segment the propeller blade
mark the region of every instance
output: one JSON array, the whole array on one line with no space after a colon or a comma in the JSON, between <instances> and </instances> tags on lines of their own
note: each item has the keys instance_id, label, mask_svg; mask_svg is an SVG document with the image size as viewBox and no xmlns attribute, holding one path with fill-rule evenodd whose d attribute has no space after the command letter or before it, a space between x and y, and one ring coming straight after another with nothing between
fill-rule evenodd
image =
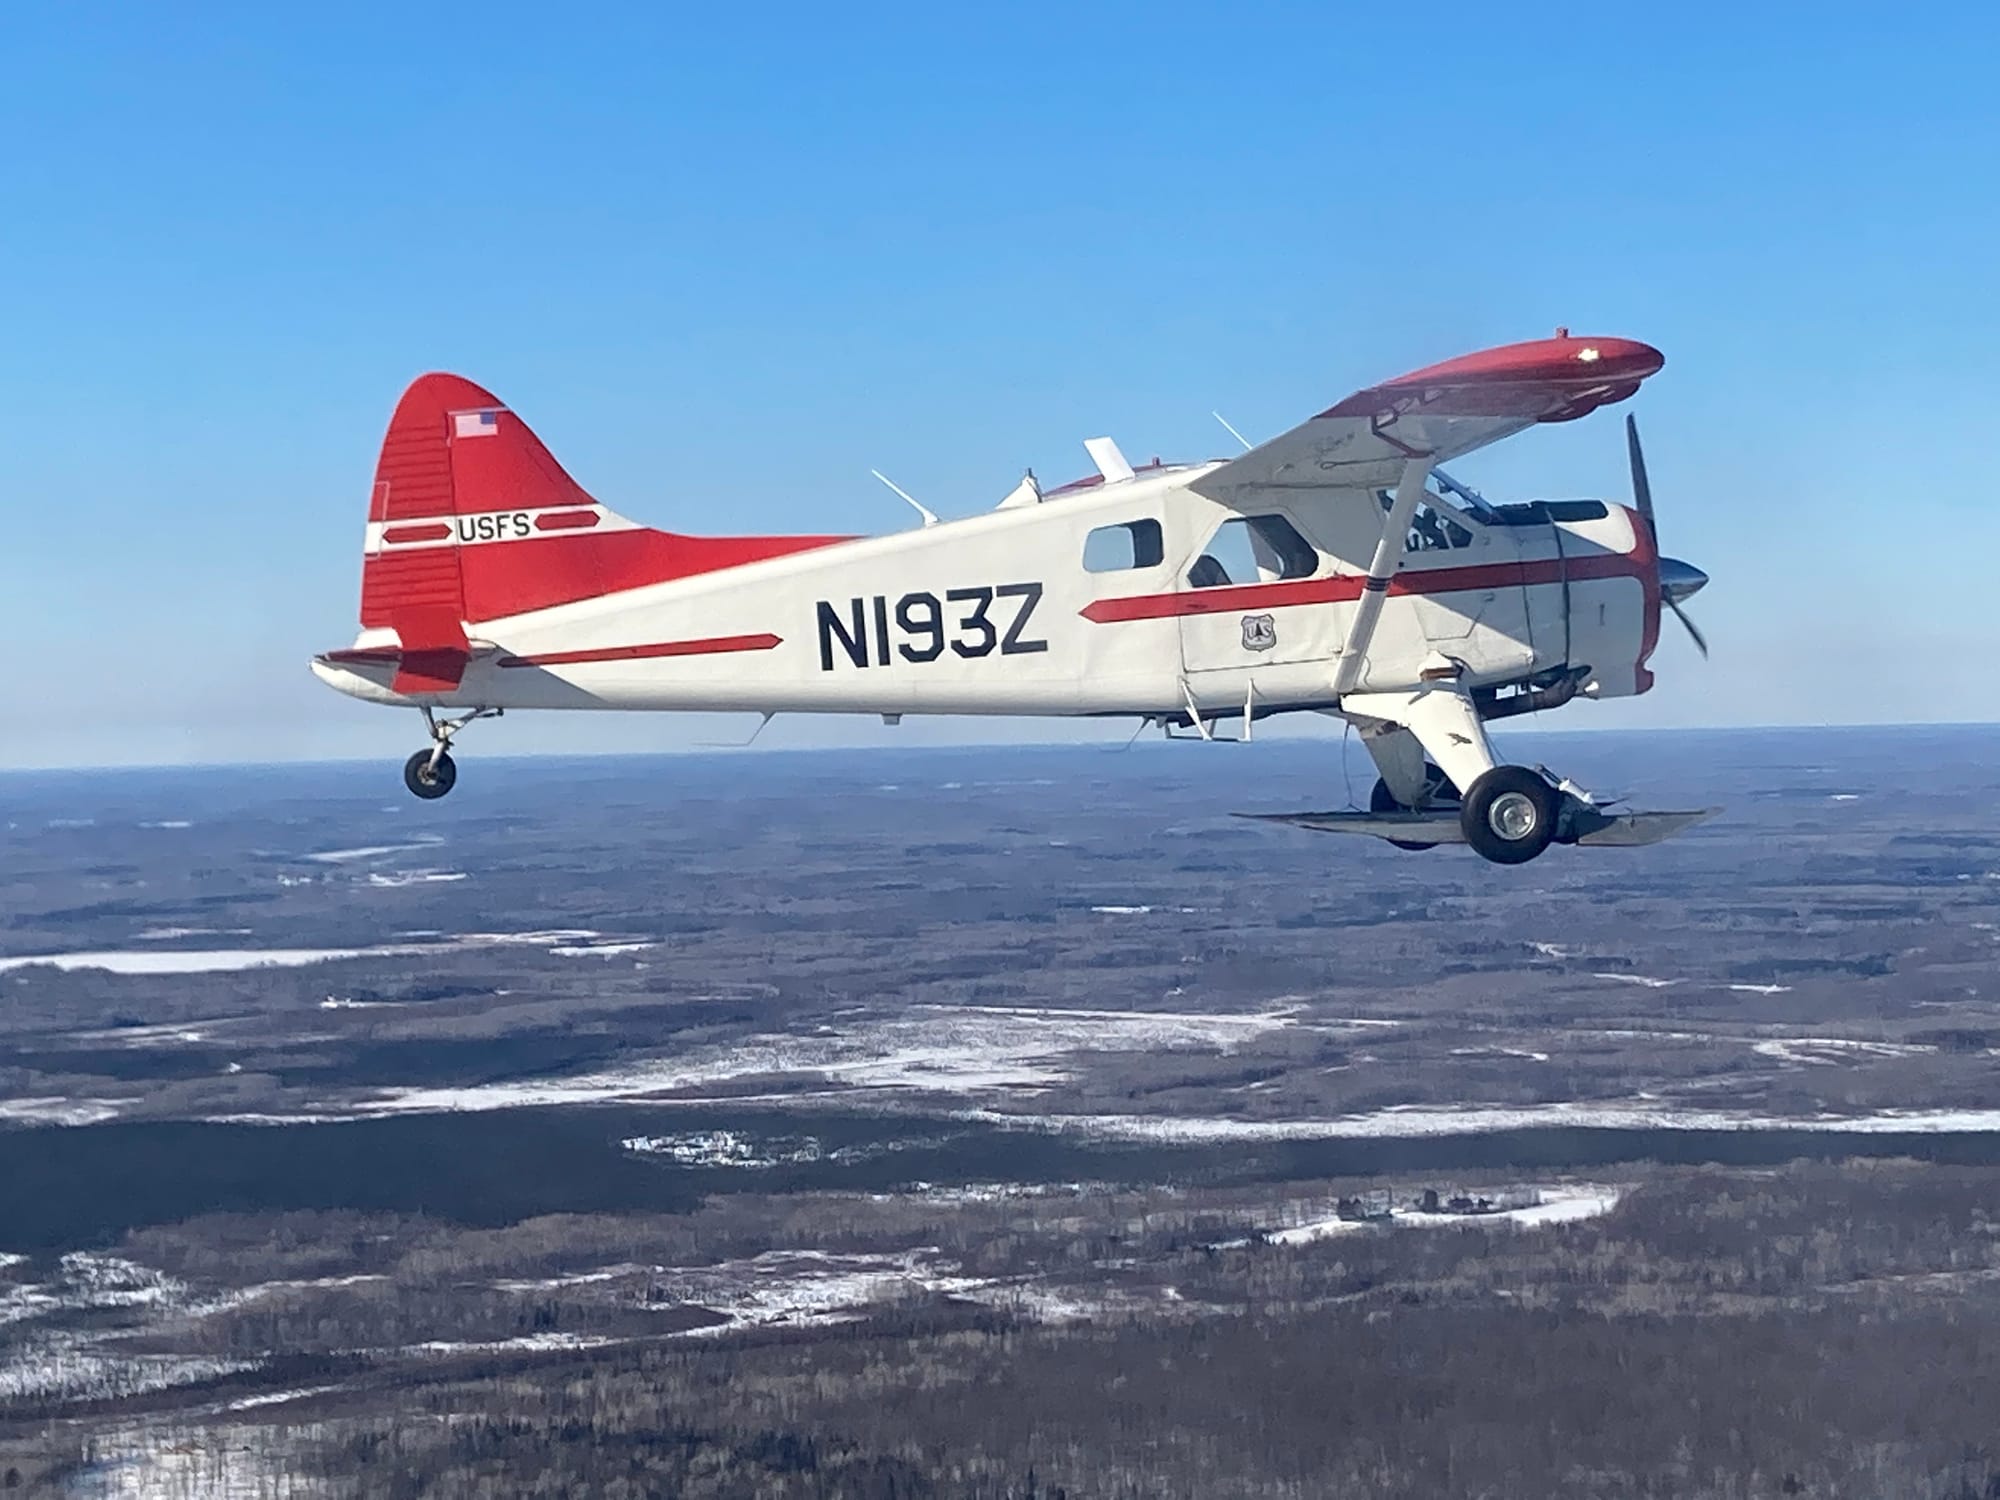
<instances>
[{"instance_id":1,"label":"propeller blade","mask_svg":"<svg viewBox=\"0 0 2000 1500\"><path fill-rule=\"evenodd\" d=\"M1651 489L1635 417L1628 413L1625 421L1632 490L1636 509L1643 516L1652 532L1654 545L1658 548L1658 535Z\"/></svg>"},{"instance_id":2,"label":"propeller blade","mask_svg":"<svg viewBox=\"0 0 2000 1500\"><path fill-rule=\"evenodd\" d=\"M1687 631L1697 649L1705 660L1709 657L1709 647L1704 635L1678 603L1671 598L1663 596L1663 601Z\"/></svg>"},{"instance_id":3,"label":"propeller blade","mask_svg":"<svg viewBox=\"0 0 2000 1500\"><path fill-rule=\"evenodd\" d=\"M1696 592L1707 582L1706 575L1677 560L1662 558L1660 564L1661 602L1679 621L1704 659L1709 657L1709 646L1703 633L1684 611L1675 595L1677 591ZM1649 478L1635 417L1627 413L1625 423L1634 507L1648 526L1656 552L1660 543ZM1670 587L1669 569L1679 570L1672 579L1679 587Z\"/></svg>"}]
</instances>

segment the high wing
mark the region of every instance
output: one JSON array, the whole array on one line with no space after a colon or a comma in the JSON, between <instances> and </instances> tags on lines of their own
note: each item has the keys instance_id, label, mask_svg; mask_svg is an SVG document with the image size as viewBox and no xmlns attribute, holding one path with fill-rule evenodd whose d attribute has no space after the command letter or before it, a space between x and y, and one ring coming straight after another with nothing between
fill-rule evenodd
<instances>
[{"instance_id":1,"label":"high wing","mask_svg":"<svg viewBox=\"0 0 2000 1500\"><path fill-rule=\"evenodd\" d=\"M1364 390L1202 476L1192 487L1226 505L1242 493L1271 488L1347 488L1370 490L1396 487L1411 460L1426 460L1426 467L1444 463L1540 422L1568 421L1633 395L1641 381L1663 367L1664 355L1644 343L1616 338L1579 338L1560 330L1555 338L1497 347L1422 369Z\"/></svg>"}]
</instances>

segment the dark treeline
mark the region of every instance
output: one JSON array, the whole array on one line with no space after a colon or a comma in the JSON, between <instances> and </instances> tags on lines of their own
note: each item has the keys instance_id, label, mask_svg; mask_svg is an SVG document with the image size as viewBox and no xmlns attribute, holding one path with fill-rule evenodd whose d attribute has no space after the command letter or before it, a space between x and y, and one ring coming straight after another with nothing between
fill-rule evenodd
<instances>
[{"instance_id":1,"label":"dark treeline","mask_svg":"<svg viewBox=\"0 0 2000 1500\"><path fill-rule=\"evenodd\" d=\"M1548 1311L1424 1304L1396 1308L1330 1307L1282 1318L1213 1319L1173 1326L1010 1327L989 1318L937 1327L916 1316L859 1333L713 1351L649 1351L573 1372L550 1371L424 1393L418 1408L430 1420L372 1423L317 1456L320 1474L349 1476L353 1494L452 1497L577 1494L902 1500L933 1496L1265 1496L1514 1497L1862 1495L1948 1497L2000 1495L2000 1450L1992 1426L2000 1375L2000 1322L1936 1307L1883 1322L1832 1308L1707 1317L1692 1313L1573 1318Z\"/></svg>"}]
</instances>

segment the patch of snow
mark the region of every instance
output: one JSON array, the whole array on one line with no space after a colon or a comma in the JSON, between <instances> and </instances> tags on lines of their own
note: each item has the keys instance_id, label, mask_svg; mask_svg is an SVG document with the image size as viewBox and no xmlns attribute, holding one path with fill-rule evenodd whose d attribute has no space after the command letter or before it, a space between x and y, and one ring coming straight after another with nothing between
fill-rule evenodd
<instances>
[{"instance_id":1,"label":"patch of snow","mask_svg":"<svg viewBox=\"0 0 2000 1500\"><path fill-rule=\"evenodd\" d=\"M819 1141L810 1137L774 1137L758 1141L727 1129L670 1135L629 1137L621 1141L622 1148L636 1154L662 1156L680 1165L720 1167L751 1168L817 1161L823 1153Z\"/></svg>"},{"instance_id":2,"label":"patch of snow","mask_svg":"<svg viewBox=\"0 0 2000 1500\"><path fill-rule=\"evenodd\" d=\"M1560 944L1537 941L1531 941L1529 947L1540 956L1555 959L1568 959L1580 956L1582 950Z\"/></svg>"},{"instance_id":3,"label":"patch of snow","mask_svg":"<svg viewBox=\"0 0 2000 1500\"><path fill-rule=\"evenodd\" d=\"M471 946L539 946L557 944L569 945L587 943L601 938L605 935L593 929L549 929L507 933L464 933L450 940L454 943Z\"/></svg>"},{"instance_id":4,"label":"patch of snow","mask_svg":"<svg viewBox=\"0 0 2000 1500\"><path fill-rule=\"evenodd\" d=\"M560 945L551 947L548 951L554 956L569 957L609 957L626 955L652 950L662 945L656 941L629 941L625 942L609 942L587 945Z\"/></svg>"},{"instance_id":5,"label":"patch of snow","mask_svg":"<svg viewBox=\"0 0 2000 1500\"><path fill-rule=\"evenodd\" d=\"M128 976L234 972L264 967L298 967L335 961L448 953L456 949L496 946L546 946L559 956L604 955L656 946L656 942L621 939L599 942L605 935L590 929L554 929L513 933L468 933L425 944L383 944L348 948L104 950L0 957L0 972L46 965L65 972L88 968Z\"/></svg>"},{"instance_id":6,"label":"patch of snow","mask_svg":"<svg viewBox=\"0 0 2000 1500\"><path fill-rule=\"evenodd\" d=\"M209 927L164 926L147 928L134 935L134 941L171 941L189 937L219 935L240 936L249 935L252 929L246 927L240 928L220 929Z\"/></svg>"},{"instance_id":7,"label":"patch of snow","mask_svg":"<svg viewBox=\"0 0 2000 1500\"><path fill-rule=\"evenodd\" d=\"M72 1040L117 1044L136 1048L175 1043L194 1044L209 1040L207 1032L195 1030L180 1023L161 1023L152 1025L113 1027L69 1033ZM234 1018L211 1018L210 1025Z\"/></svg>"},{"instance_id":8,"label":"patch of snow","mask_svg":"<svg viewBox=\"0 0 2000 1500\"><path fill-rule=\"evenodd\" d=\"M121 1104L115 1101L96 1099L70 1099L58 1096L25 1098L0 1101L0 1119L67 1126L81 1126L99 1123L116 1117L121 1111Z\"/></svg>"},{"instance_id":9,"label":"patch of snow","mask_svg":"<svg viewBox=\"0 0 2000 1500\"><path fill-rule=\"evenodd\" d=\"M365 957L394 956L423 951L406 947L379 946L364 948L324 949L320 948L215 950L110 950L0 957L0 972L36 966L49 966L65 972L95 968L119 975L154 975L232 972L265 967L293 967Z\"/></svg>"},{"instance_id":10,"label":"patch of snow","mask_svg":"<svg viewBox=\"0 0 2000 1500\"><path fill-rule=\"evenodd\" d=\"M371 871L366 877L367 884L377 888L400 888L417 885L458 882L470 878L466 872L446 871L412 871L387 874Z\"/></svg>"},{"instance_id":11,"label":"patch of snow","mask_svg":"<svg viewBox=\"0 0 2000 1500\"><path fill-rule=\"evenodd\" d=\"M143 821L138 824L141 829L158 830L183 830L192 828L194 824L191 820L177 819Z\"/></svg>"},{"instance_id":12,"label":"patch of snow","mask_svg":"<svg viewBox=\"0 0 2000 1500\"><path fill-rule=\"evenodd\" d=\"M1734 992L1754 994L1767 997L1792 992L1793 986L1778 984L1732 983L1727 985L1727 989Z\"/></svg>"},{"instance_id":13,"label":"patch of snow","mask_svg":"<svg viewBox=\"0 0 2000 1500\"><path fill-rule=\"evenodd\" d=\"M544 1278L496 1280L491 1284L495 1290L510 1294L527 1294L576 1286L602 1283L649 1274L654 1268L627 1263L588 1271Z\"/></svg>"},{"instance_id":14,"label":"patch of snow","mask_svg":"<svg viewBox=\"0 0 2000 1500\"><path fill-rule=\"evenodd\" d=\"M313 862L325 864L339 864L373 859L394 854L424 850L443 843L442 837L430 836L407 842L334 849L306 854L304 858Z\"/></svg>"},{"instance_id":15,"label":"patch of snow","mask_svg":"<svg viewBox=\"0 0 2000 1500\"><path fill-rule=\"evenodd\" d=\"M1792 1037L1762 1039L1752 1043L1752 1050L1762 1055L1799 1064L1836 1065L1865 1058L1903 1057L1933 1053L1938 1049L1931 1045L1876 1042L1840 1038Z\"/></svg>"},{"instance_id":16,"label":"patch of snow","mask_svg":"<svg viewBox=\"0 0 2000 1500\"><path fill-rule=\"evenodd\" d=\"M274 1494L304 1500L327 1492L296 1473L296 1460L283 1429L263 1425L189 1425L152 1422L92 1433L85 1441L85 1464L70 1480L64 1493L82 1500L158 1500L163 1497L198 1497L202 1500L262 1500Z\"/></svg>"},{"instance_id":17,"label":"patch of snow","mask_svg":"<svg viewBox=\"0 0 2000 1500\"><path fill-rule=\"evenodd\" d=\"M811 1035L768 1034L629 1064L597 1074L459 1087L390 1089L363 1110L372 1113L486 1109L634 1098L698 1089L758 1075L809 1074L843 1088L962 1094L993 1090L1040 1090L1070 1078L1069 1054L1085 1051L1231 1053L1244 1039L1282 1028L1343 1029L1342 1023L1304 1023L1292 1008L1245 1014L1052 1009L937 1005L918 1008L844 1028L823 1027Z\"/></svg>"},{"instance_id":18,"label":"patch of snow","mask_svg":"<svg viewBox=\"0 0 2000 1500\"><path fill-rule=\"evenodd\" d=\"M1540 1062L1550 1061L1550 1055L1545 1052L1493 1044L1461 1047L1451 1049L1451 1055L1466 1057L1509 1057Z\"/></svg>"},{"instance_id":19,"label":"patch of snow","mask_svg":"<svg viewBox=\"0 0 2000 1500\"><path fill-rule=\"evenodd\" d=\"M1665 1106L1635 1100L1624 1103L1572 1102L1527 1106L1405 1107L1336 1118L1249 1121L1234 1118L1142 1115L1033 1115L970 1108L958 1117L1015 1129L1079 1133L1099 1139L1194 1144L1235 1141L1269 1141L1470 1134L1549 1127L1588 1127L1625 1130L1699 1130L1722 1131L1805 1130L1875 1134L2000 1132L2000 1109L1935 1110L1889 1109L1854 1115L1785 1116Z\"/></svg>"},{"instance_id":20,"label":"patch of snow","mask_svg":"<svg viewBox=\"0 0 2000 1500\"><path fill-rule=\"evenodd\" d=\"M325 1385L265 1393L243 1398L228 1403L220 1409L229 1412L237 1412L262 1408L291 1402L338 1391L343 1388L337 1385Z\"/></svg>"},{"instance_id":21,"label":"patch of snow","mask_svg":"<svg viewBox=\"0 0 2000 1500\"><path fill-rule=\"evenodd\" d=\"M1614 972L1597 972L1590 976L1597 979L1653 989L1657 989L1675 986L1684 981L1676 978L1659 978L1630 973Z\"/></svg>"},{"instance_id":22,"label":"patch of snow","mask_svg":"<svg viewBox=\"0 0 2000 1500\"><path fill-rule=\"evenodd\" d=\"M1398 1205L1387 1220L1362 1221L1330 1216L1267 1232L1264 1239L1273 1244L1300 1245L1368 1229L1461 1226L1507 1223L1528 1228L1575 1222L1610 1212L1620 1200L1623 1189L1601 1184L1566 1184L1518 1190L1513 1196L1526 1196L1533 1201L1480 1213L1429 1212Z\"/></svg>"},{"instance_id":23,"label":"patch of snow","mask_svg":"<svg viewBox=\"0 0 2000 1500\"><path fill-rule=\"evenodd\" d=\"M628 1341L605 1335L591 1335L561 1332L546 1332L500 1340L482 1341L429 1341L401 1347L408 1352L430 1354L448 1354L597 1349L615 1343Z\"/></svg>"},{"instance_id":24,"label":"patch of snow","mask_svg":"<svg viewBox=\"0 0 2000 1500\"><path fill-rule=\"evenodd\" d=\"M929 1263L934 1251L916 1250L897 1255L835 1255L823 1252L778 1250L709 1267L670 1269L655 1274L652 1288L670 1300L650 1302L652 1306L696 1305L728 1317L728 1323L689 1331L688 1337L712 1337L746 1327L797 1327L853 1320L888 1300L919 1293L960 1294L990 1283L955 1275L956 1266Z\"/></svg>"},{"instance_id":25,"label":"patch of snow","mask_svg":"<svg viewBox=\"0 0 2000 1500\"><path fill-rule=\"evenodd\" d=\"M106 1353L84 1348L64 1338L32 1339L11 1346L0 1361L0 1401L57 1398L122 1399L256 1368L259 1361L164 1354Z\"/></svg>"}]
</instances>

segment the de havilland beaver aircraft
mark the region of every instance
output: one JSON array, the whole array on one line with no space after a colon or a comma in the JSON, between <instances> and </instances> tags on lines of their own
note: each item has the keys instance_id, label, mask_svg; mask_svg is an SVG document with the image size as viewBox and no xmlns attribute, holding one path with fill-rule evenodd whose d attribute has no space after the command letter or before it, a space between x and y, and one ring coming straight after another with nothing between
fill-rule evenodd
<instances>
[{"instance_id":1,"label":"de havilland beaver aircraft","mask_svg":"<svg viewBox=\"0 0 2000 1500\"><path fill-rule=\"evenodd\" d=\"M1648 691L1661 618L1708 581L1698 569L1660 554L1642 451L1628 417L1634 506L1580 500L1493 505L1437 467L1537 423L1569 421L1631 396L1664 358L1643 342L1557 335L1466 355L1363 390L1230 460L1133 467L1108 437L1085 443L1097 474L1044 492L1030 474L991 511L942 523L920 505L921 526L886 536L693 536L645 528L606 507L575 483L518 416L472 382L444 373L419 377L399 401L379 456L366 535L359 639L313 661L319 678L358 699L422 710L432 742L405 765L407 787L423 799L445 796L458 776L450 750L468 723L518 708L816 713L1128 716L1205 739L1280 712L1323 711L1355 725L1381 773L1367 812L1284 815L1298 827L1377 834L1409 849L1460 841L1496 863L1524 863L1554 843L1650 843L1704 814L1614 812L1547 770L1502 763L1486 731L1491 720Z\"/></svg>"}]
</instances>

